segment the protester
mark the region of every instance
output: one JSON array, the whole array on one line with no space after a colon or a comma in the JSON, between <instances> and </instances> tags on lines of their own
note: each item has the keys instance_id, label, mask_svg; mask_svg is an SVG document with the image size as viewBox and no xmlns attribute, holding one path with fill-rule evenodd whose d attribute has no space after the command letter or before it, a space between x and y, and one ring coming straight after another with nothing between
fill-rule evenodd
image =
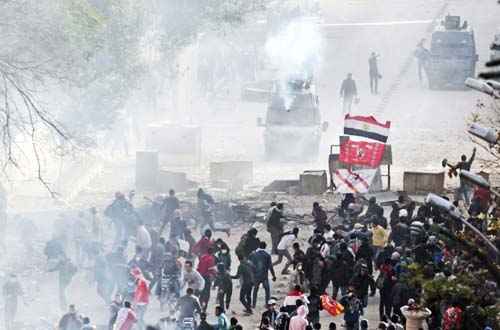
<instances>
[{"instance_id":1,"label":"protester","mask_svg":"<svg viewBox=\"0 0 500 330\"><path fill-rule=\"evenodd\" d=\"M81 328L81 330L93 330L97 329L95 327L91 325L90 318L88 317L83 317L83 324Z\"/></svg>"},{"instance_id":2,"label":"protester","mask_svg":"<svg viewBox=\"0 0 500 330\"><path fill-rule=\"evenodd\" d=\"M287 261L282 271L282 275L288 274L288 270L289 266L293 264L293 259L288 249L298 238L299 228L295 227L291 232L285 233L283 234L277 247L277 255L280 257L273 263L273 267L281 263L284 257L286 257Z\"/></svg>"},{"instance_id":3,"label":"protester","mask_svg":"<svg viewBox=\"0 0 500 330\"><path fill-rule=\"evenodd\" d=\"M255 267L255 280L253 289L252 302L252 306L255 310L259 286L260 288L261 283L265 291L265 302L269 301L270 297L269 273L271 274L273 282L276 281L276 277L275 272L273 266L271 255L266 251L267 244L264 242L260 242L258 249L249 256L249 259Z\"/></svg>"},{"instance_id":4,"label":"protester","mask_svg":"<svg viewBox=\"0 0 500 330\"><path fill-rule=\"evenodd\" d=\"M283 213L284 209L283 203L277 203L275 207L271 205L270 211L269 209L270 214L268 218L267 225L267 229L271 236L272 248L271 254L277 253L277 247L281 236L283 232L283 226L282 219L285 218Z\"/></svg>"},{"instance_id":5,"label":"protester","mask_svg":"<svg viewBox=\"0 0 500 330\"><path fill-rule=\"evenodd\" d=\"M69 308L68 313L64 314L60 320L58 324L58 328L61 330L80 330L83 324L81 318L77 313L75 305L69 305Z\"/></svg>"},{"instance_id":6,"label":"protester","mask_svg":"<svg viewBox=\"0 0 500 330\"><path fill-rule=\"evenodd\" d=\"M201 312L200 315L200 323L198 327L197 326L197 330L212 330L214 329L213 326L208 323L206 319L207 319L207 315L205 312Z\"/></svg>"},{"instance_id":7,"label":"protester","mask_svg":"<svg viewBox=\"0 0 500 330\"><path fill-rule=\"evenodd\" d=\"M133 301L137 315L137 323L139 328L142 329L145 327L144 317L150 300L150 296L149 285L142 272L137 266L130 271L132 275L135 279L135 289L133 297Z\"/></svg>"},{"instance_id":8,"label":"protester","mask_svg":"<svg viewBox=\"0 0 500 330\"><path fill-rule=\"evenodd\" d=\"M239 299L244 307L244 312L248 314L252 314L252 289L255 282L255 266L247 259L243 259L242 257L238 256L240 262L237 271L237 273L231 278L240 280L240 290Z\"/></svg>"},{"instance_id":9,"label":"protester","mask_svg":"<svg viewBox=\"0 0 500 330\"><path fill-rule=\"evenodd\" d=\"M294 316L290 319L289 330L305 330L308 323L306 316L307 316L307 311L305 306L299 306L297 310L297 315Z\"/></svg>"},{"instance_id":10,"label":"protester","mask_svg":"<svg viewBox=\"0 0 500 330\"><path fill-rule=\"evenodd\" d=\"M347 294L340 299L340 303L344 306L344 316L345 326L347 330L357 330L359 327L360 316L363 314L363 308L361 300L357 297L354 291L354 288L350 287Z\"/></svg>"},{"instance_id":11,"label":"protester","mask_svg":"<svg viewBox=\"0 0 500 330\"><path fill-rule=\"evenodd\" d=\"M347 78L342 81L340 92L340 97L343 98L343 112L344 114L352 112L351 111L352 104L354 99L357 98L357 89L355 81L352 78L352 73L348 73Z\"/></svg>"},{"instance_id":12,"label":"protester","mask_svg":"<svg viewBox=\"0 0 500 330\"><path fill-rule=\"evenodd\" d=\"M316 229L323 230L324 230L324 226L325 226L328 219L327 213L326 212L323 208L318 202L314 202L313 204L312 215L314 219L314 222Z\"/></svg>"},{"instance_id":13,"label":"protester","mask_svg":"<svg viewBox=\"0 0 500 330\"><path fill-rule=\"evenodd\" d=\"M229 322L225 314L224 313L223 308L220 306L216 306L215 309L215 314L217 318L217 323L213 326L214 330L228 330L229 328Z\"/></svg>"},{"instance_id":14,"label":"protester","mask_svg":"<svg viewBox=\"0 0 500 330\"><path fill-rule=\"evenodd\" d=\"M418 306L414 299L409 299L408 304L402 307L401 311L406 320L405 330L418 330L423 328L423 324L427 318L431 315L431 311L427 308Z\"/></svg>"},{"instance_id":15,"label":"protester","mask_svg":"<svg viewBox=\"0 0 500 330\"><path fill-rule=\"evenodd\" d=\"M378 60L379 55L374 52L372 52L370 56L368 61L369 65L369 72L370 86L370 90L372 94L378 94L378 81L381 77L380 73L379 73L377 60Z\"/></svg>"},{"instance_id":16,"label":"protester","mask_svg":"<svg viewBox=\"0 0 500 330\"><path fill-rule=\"evenodd\" d=\"M229 273L224 264L220 263L217 266L217 273L214 280L214 285L217 289L217 303L224 313L229 310L233 288L231 275Z\"/></svg>"},{"instance_id":17,"label":"protester","mask_svg":"<svg viewBox=\"0 0 500 330\"><path fill-rule=\"evenodd\" d=\"M198 296L205 287L205 281L202 275L198 271L193 268L193 264L191 260L186 260L184 266L184 270L182 276L182 282L181 286L183 291L185 291L189 288L193 290L194 294Z\"/></svg>"},{"instance_id":18,"label":"protester","mask_svg":"<svg viewBox=\"0 0 500 330\"><path fill-rule=\"evenodd\" d=\"M201 311L202 309L199 300L193 294L193 289L187 287L186 294L179 299L176 304L176 309L179 313L179 320L183 320L189 318L195 319L196 313L200 314L200 319L204 315L206 320L206 313Z\"/></svg>"},{"instance_id":19,"label":"protester","mask_svg":"<svg viewBox=\"0 0 500 330\"><path fill-rule=\"evenodd\" d=\"M199 257L200 257L205 254L207 254L209 248L213 249L215 242L211 239L212 235L212 231L210 229L206 229L208 230L205 230L203 235L197 243L192 247L191 252Z\"/></svg>"},{"instance_id":20,"label":"protester","mask_svg":"<svg viewBox=\"0 0 500 330\"><path fill-rule=\"evenodd\" d=\"M262 314L261 319L261 323L260 328L262 328L262 323L263 325L264 320L267 320L270 328L276 328L276 323L278 316L278 312L276 309L277 300L272 298L267 302L266 307L268 308Z\"/></svg>"},{"instance_id":21,"label":"protester","mask_svg":"<svg viewBox=\"0 0 500 330\"><path fill-rule=\"evenodd\" d=\"M203 289L200 294L200 303L204 311L205 311L208 305L210 298L210 293L214 276L216 272L216 261L213 255L213 248L209 247L204 255L200 256L197 270L204 280L205 284Z\"/></svg>"},{"instance_id":22,"label":"protester","mask_svg":"<svg viewBox=\"0 0 500 330\"><path fill-rule=\"evenodd\" d=\"M320 312L323 308L322 307L320 293L318 288L316 287L311 287L310 294L307 298L308 302L309 300L308 307L308 312L307 319L309 323L314 325L319 324L320 320Z\"/></svg>"},{"instance_id":23,"label":"protester","mask_svg":"<svg viewBox=\"0 0 500 330\"><path fill-rule=\"evenodd\" d=\"M150 251L152 247L152 240L151 236L149 232L146 228L142 220L140 220L138 224L136 236L136 247L139 247L144 255L144 259L148 260L149 258Z\"/></svg>"},{"instance_id":24,"label":"protester","mask_svg":"<svg viewBox=\"0 0 500 330\"><path fill-rule=\"evenodd\" d=\"M131 330L136 322L138 321L137 317L135 313L132 308L131 304L129 301L125 301L122 308L119 310L115 324L115 328L113 329L120 330Z\"/></svg>"},{"instance_id":25,"label":"protester","mask_svg":"<svg viewBox=\"0 0 500 330\"><path fill-rule=\"evenodd\" d=\"M115 322L116 322L119 310L123 307L123 301L122 297L118 292L113 300L110 305L110 317L108 323L108 330L113 330L114 328Z\"/></svg>"},{"instance_id":26,"label":"protester","mask_svg":"<svg viewBox=\"0 0 500 330\"><path fill-rule=\"evenodd\" d=\"M257 237L258 230L254 228L250 228L242 237L235 250L237 257L247 258L259 247L260 241Z\"/></svg>"}]
</instances>

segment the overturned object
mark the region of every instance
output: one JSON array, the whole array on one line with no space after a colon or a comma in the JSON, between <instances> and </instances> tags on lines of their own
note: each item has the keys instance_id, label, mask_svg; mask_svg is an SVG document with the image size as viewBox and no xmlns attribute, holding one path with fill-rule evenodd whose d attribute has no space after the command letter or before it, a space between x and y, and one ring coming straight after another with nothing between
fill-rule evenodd
<instances>
[{"instance_id":1,"label":"overturned object","mask_svg":"<svg viewBox=\"0 0 500 330\"><path fill-rule=\"evenodd\" d=\"M334 174L333 182L336 188L335 192L343 194L350 193L358 193L362 194L370 192L381 191L381 186L380 169L363 169L359 170L341 169L337 169Z\"/></svg>"}]
</instances>

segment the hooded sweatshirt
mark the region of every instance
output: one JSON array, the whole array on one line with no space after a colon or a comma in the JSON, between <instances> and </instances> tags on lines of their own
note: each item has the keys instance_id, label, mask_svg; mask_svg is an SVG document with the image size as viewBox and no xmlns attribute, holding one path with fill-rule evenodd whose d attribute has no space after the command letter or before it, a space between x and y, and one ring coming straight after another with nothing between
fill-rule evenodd
<instances>
[{"instance_id":1,"label":"hooded sweatshirt","mask_svg":"<svg viewBox=\"0 0 500 330\"><path fill-rule=\"evenodd\" d=\"M131 272L134 277L137 281L136 286L134 293L133 300L134 304L139 305L147 305L149 302L149 296L150 294L148 285L148 281L146 281L141 271L138 267L134 267Z\"/></svg>"},{"instance_id":2,"label":"hooded sweatshirt","mask_svg":"<svg viewBox=\"0 0 500 330\"><path fill-rule=\"evenodd\" d=\"M133 326L137 319L135 312L132 309L124 307L119 310L114 328L114 330L128 330L132 329Z\"/></svg>"},{"instance_id":3,"label":"hooded sweatshirt","mask_svg":"<svg viewBox=\"0 0 500 330\"><path fill-rule=\"evenodd\" d=\"M301 305L297 310L297 315L292 317L289 324L289 330L305 330L305 329L308 324L307 317L306 319L307 313L307 311L304 305Z\"/></svg>"}]
</instances>

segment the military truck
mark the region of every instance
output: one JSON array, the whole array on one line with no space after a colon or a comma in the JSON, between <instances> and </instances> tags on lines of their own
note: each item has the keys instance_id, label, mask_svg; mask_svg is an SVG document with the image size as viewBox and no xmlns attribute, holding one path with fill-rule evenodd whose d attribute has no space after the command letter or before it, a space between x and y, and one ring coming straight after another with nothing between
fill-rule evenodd
<instances>
[{"instance_id":1,"label":"military truck","mask_svg":"<svg viewBox=\"0 0 500 330\"><path fill-rule=\"evenodd\" d=\"M430 49L430 56L427 68L427 72L430 89L466 89L464 82L466 78L475 76L475 67L478 60L478 56L476 52L474 33L472 29L465 20L461 25L460 16L455 16L447 15L441 23L436 28L432 34Z\"/></svg>"},{"instance_id":2,"label":"military truck","mask_svg":"<svg viewBox=\"0 0 500 330\"><path fill-rule=\"evenodd\" d=\"M316 161L318 156L322 133L329 127L327 122L322 123L319 107L319 101L314 86L310 80L299 78L293 78L286 81L284 88L280 82L275 82L271 94L268 104L266 117L264 122L262 118L258 118L258 126L265 127L264 134L265 158L270 161L301 162Z\"/></svg>"}]
</instances>

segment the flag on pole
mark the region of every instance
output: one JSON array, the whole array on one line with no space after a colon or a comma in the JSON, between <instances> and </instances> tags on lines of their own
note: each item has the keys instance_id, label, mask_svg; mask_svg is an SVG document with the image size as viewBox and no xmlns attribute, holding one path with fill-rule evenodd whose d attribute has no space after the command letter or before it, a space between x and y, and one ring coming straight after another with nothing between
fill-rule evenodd
<instances>
[{"instance_id":1,"label":"flag on pole","mask_svg":"<svg viewBox=\"0 0 500 330\"><path fill-rule=\"evenodd\" d=\"M344 128L344 134L349 135L359 136L375 140L386 143L388 138L391 122L387 120L384 124L379 122L372 116L352 116L348 113L345 117Z\"/></svg>"},{"instance_id":2,"label":"flag on pole","mask_svg":"<svg viewBox=\"0 0 500 330\"><path fill-rule=\"evenodd\" d=\"M377 173L377 169L370 169L358 170L354 171L349 169L337 169L334 174L334 184L336 188L335 192L343 194L349 193L364 194L370 192L370 188L375 178Z\"/></svg>"},{"instance_id":3,"label":"flag on pole","mask_svg":"<svg viewBox=\"0 0 500 330\"><path fill-rule=\"evenodd\" d=\"M354 165L360 165L369 167L374 168L379 166L383 157L385 148L385 144L373 142L359 141L353 141L349 139L340 145L340 153L339 158L340 162L347 164Z\"/></svg>"}]
</instances>

